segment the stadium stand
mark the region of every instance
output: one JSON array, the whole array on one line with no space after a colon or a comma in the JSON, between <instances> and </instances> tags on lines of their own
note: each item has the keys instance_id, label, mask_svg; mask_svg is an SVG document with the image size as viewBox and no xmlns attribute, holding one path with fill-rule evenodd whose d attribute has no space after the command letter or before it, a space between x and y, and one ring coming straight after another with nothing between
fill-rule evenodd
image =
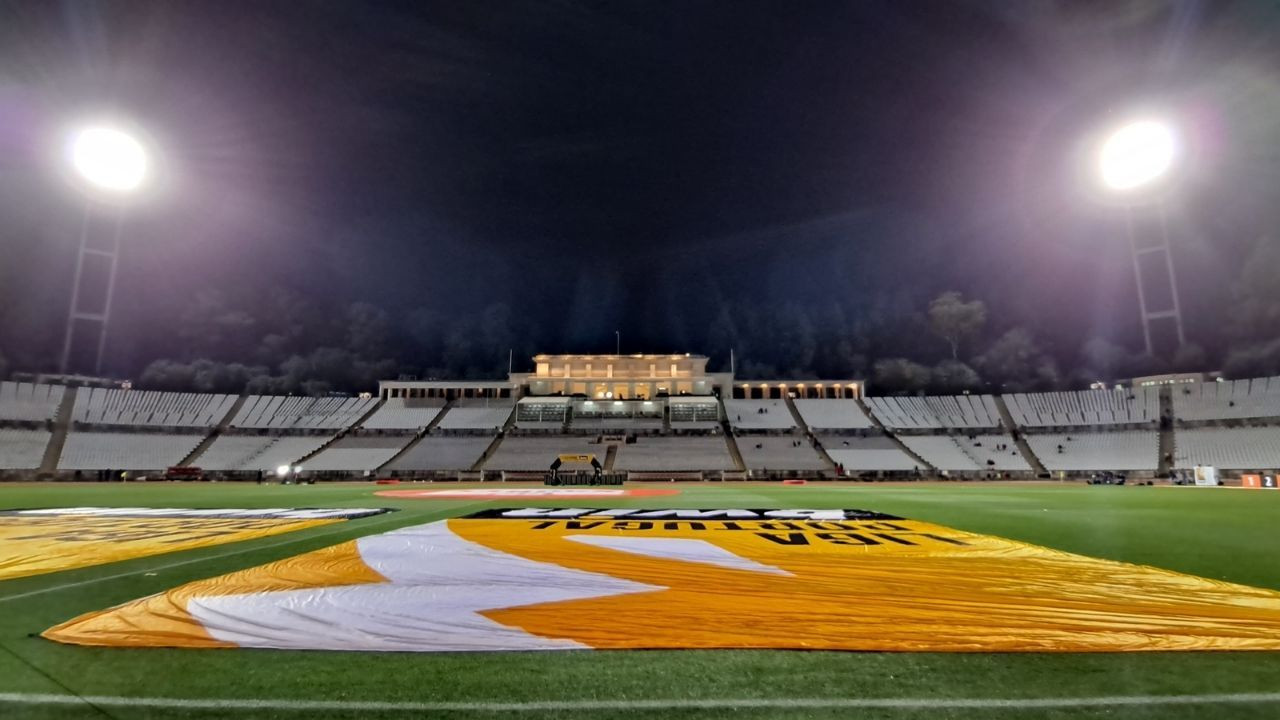
<instances>
[{"instance_id":1,"label":"stadium stand","mask_svg":"<svg viewBox=\"0 0 1280 720\"><path fill-rule=\"evenodd\" d=\"M107 425L128 425L158 427L213 427L223 420L237 399L235 395L162 392L98 388L84 388L77 393L71 417L76 422Z\"/></svg>"},{"instance_id":2,"label":"stadium stand","mask_svg":"<svg viewBox=\"0 0 1280 720\"><path fill-rule=\"evenodd\" d=\"M229 425L239 428L274 429L323 429L338 430L351 427L377 403L375 398L344 398L336 397L324 398L250 395Z\"/></svg>"},{"instance_id":3,"label":"stadium stand","mask_svg":"<svg viewBox=\"0 0 1280 720\"><path fill-rule=\"evenodd\" d=\"M1031 471L1031 467L1017 450L1014 439L1007 435L946 436L936 435L902 435L899 439L912 451L939 470L958 471Z\"/></svg>"},{"instance_id":4,"label":"stadium stand","mask_svg":"<svg viewBox=\"0 0 1280 720\"><path fill-rule=\"evenodd\" d=\"M958 396L867 397L866 402L877 419L889 429L976 428L995 428L1001 425L999 412L992 395L962 395Z\"/></svg>"},{"instance_id":5,"label":"stadium stand","mask_svg":"<svg viewBox=\"0 0 1280 720\"><path fill-rule=\"evenodd\" d=\"M292 464L316 450L330 440L332 436L299 436L295 437L223 435L217 438L199 457L195 458L193 464L205 470L218 471L274 471L279 465Z\"/></svg>"},{"instance_id":6,"label":"stadium stand","mask_svg":"<svg viewBox=\"0 0 1280 720\"><path fill-rule=\"evenodd\" d=\"M956 439L968 453L975 457L980 467L984 469L990 468L998 471L1029 472L1033 470L1027 459L1018 450L1014 438L1007 434L980 434L972 436L962 436ZM992 464L988 465L988 459Z\"/></svg>"},{"instance_id":7,"label":"stadium stand","mask_svg":"<svg viewBox=\"0 0 1280 720\"><path fill-rule=\"evenodd\" d=\"M741 436L737 440L739 451L748 469L757 470L780 470L813 471L823 470L829 467L806 437L784 436L762 436Z\"/></svg>"},{"instance_id":8,"label":"stadium stand","mask_svg":"<svg viewBox=\"0 0 1280 720\"><path fill-rule=\"evenodd\" d=\"M633 443L620 446L613 465L613 470L626 471L675 471L732 470L736 467L723 437L701 436L685 437L640 437Z\"/></svg>"},{"instance_id":9,"label":"stadium stand","mask_svg":"<svg viewBox=\"0 0 1280 720\"><path fill-rule=\"evenodd\" d=\"M1035 454L1049 471L1157 470L1159 438L1157 431L1133 430L1109 432L1082 432L1039 434L1026 434L1025 438Z\"/></svg>"},{"instance_id":10,"label":"stadium stand","mask_svg":"<svg viewBox=\"0 0 1280 720\"><path fill-rule=\"evenodd\" d=\"M427 427L440 413L445 403L443 399L430 398L422 399L388 398L361 426L366 429L402 429L415 430Z\"/></svg>"},{"instance_id":11,"label":"stadium stand","mask_svg":"<svg viewBox=\"0 0 1280 720\"><path fill-rule=\"evenodd\" d=\"M501 429L511 416L513 405L511 400L462 399L454 402L436 427L443 430L476 430L495 431Z\"/></svg>"},{"instance_id":12,"label":"stadium stand","mask_svg":"<svg viewBox=\"0 0 1280 720\"><path fill-rule=\"evenodd\" d=\"M1055 427L1146 423L1159 421L1159 388L1138 388L1130 390L1099 390L1021 394L1007 394L1003 396L1014 422L1021 427Z\"/></svg>"},{"instance_id":13,"label":"stadium stand","mask_svg":"<svg viewBox=\"0 0 1280 720\"><path fill-rule=\"evenodd\" d=\"M535 429L552 430L561 428L569 417L570 405L568 398L550 397L522 398L516 405L516 426L525 429Z\"/></svg>"},{"instance_id":14,"label":"stadium stand","mask_svg":"<svg viewBox=\"0 0 1280 720\"><path fill-rule=\"evenodd\" d=\"M533 437L509 436L502 441L496 451L485 463L484 469L489 470L524 471L546 471L559 454L593 454L602 464L606 458L608 446L594 442L591 437L559 435L554 437Z\"/></svg>"},{"instance_id":15,"label":"stadium stand","mask_svg":"<svg viewBox=\"0 0 1280 720\"><path fill-rule=\"evenodd\" d=\"M875 426L856 400L840 399L795 399L794 403L806 425L812 430L864 429Z\"/></svg>"},{"instance_id":16,"label":"stadium stand","mask_svg":"<svg viewBox=\"0 0 1280 720\"><path fill-rule=\"evenodd\" d=\"M160 470L179 464L205 437L199 434L167 434L72 431L67 437L58 465L59 470L89 470L108 469L131 470Z\"/></svg>"},{"instance_id":17,"label":"stadium stand","mask_svg":"<svg viewBox=\"0 0 1280 720\"><path fill-rule=\"evenodd\" d=\"M350 436L339 439L316 455L305 462L305 470L314 471L361 471L374 470L390 460L412 440L414 436L374 436Z\"/></svg>"},{"instance_id":18,"label":"stadium stand","mask_svg":"<svg viewBox=\"0 0 1280 720\"><path fill-rule=\"evenodd\" d=\"M388 465L387 470L394 472L399 471L465 470L471 468L490 445L492 438L487 436L437 436L431 435L423 438Z\"/></svg>"},{"instance_id":19,"label":"stadium stand","mask_svg":"<svg viewBox=\"0 0 1280 720\"><path fill-rule=\"evenodd\" d=\"M715 398L695 397L668 397L669 419L672 428L676 430L714 430L720 426L720 415L719 402Z\"/></svg>"},{"instance_id":20,"label":"stadium stand","mask_svg":"<svg viewBox=\"0 0 1280 720\"><path fill-rule=\"evenodd\" d=\"M27 470L39 468L46 448L52 434L46 430L36 430L12 428L0 428L0 470Z\"/></svg>"},{"instance_id":21,"label":"stadium stand","mask_svg":"<svg viewBox=\"0 0 1280 720\"><path fill-rule=\"evenodd\" d=\"M65 390L64 386L5 381L0 383L0 420L35 422L41 422L53 419L63 398Z\"/></svg>"},{"instance_id":22,"label":"stadium stand","mask_svg":"<svg viewBox=\"0 0 1280 720\"><path fill-rule=\"evenodd\" d=\"M1270 377L1231 381L1199 383L1171 388L1174 417L1179 420L1190 421L1280 417L1280 377Z\"/></svg>"},{"instance_id":23,"label":"stadium stand","mask_svg":"<svg viewBox=\"0 0 1280 720\"><path fill-rule=\"evenodd\" d=\"M728 419L733 428L740 430L787 430L795 427L795 421L789 409L783 400L726 399L725 408Z\"/></svg>"},{"instance_id":24,"label":"stadium stand","mask_svg":"<svg viewBox=\"0 0 1280 720\"><path fill-rule=\"evenodd\" d=\"M827 436L819 438L829 457L844 468L847 474L864 471L901 471L926 470L917 461L897 447L891 439L886 437L852 437Z\"/></svg>"},{"instance_id":25,"label":"stadium stand","mask_svg":"<svg viewBox=\"0 0 1280 720\"><path fill-rule=\"evenodd\" d=\"M1174 467L1178 469L1190 469L1198 465L1206 465L1221 469L1259 470L1280 468L1280 427L1247 427L1243 428L1221 428L1179 429L1175 431Z\"/></svg>"}]
</instances>

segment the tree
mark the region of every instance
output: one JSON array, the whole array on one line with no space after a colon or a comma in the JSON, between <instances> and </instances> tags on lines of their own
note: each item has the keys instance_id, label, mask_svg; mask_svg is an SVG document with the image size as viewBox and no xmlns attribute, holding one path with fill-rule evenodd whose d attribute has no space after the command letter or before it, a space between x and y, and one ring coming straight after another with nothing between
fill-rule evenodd
<instances>
[{"instance_id":1,"label":"tree","mask_svg":"<svg viewBox=\"0 0 1280 720\"><path fill-rule=\"evenodd\" d=\"M3 353L4 352L0 352L0 381L7 377L8 367L8 362Z\"/></svg>"},{"instance_id":2,"label":"tree","mask_svg":"<svg viewBox=\"0 0 1280 720\"><path fill-rule=\"evenodd\" d=\"M1050 389L1058 385L1060 378L1057 365L1049 355L1044 352L1030 331L1023 328L1013 328L1002 335L981 355L975 360L975 364L986 376L987 380L1002 385L1006 390L1021 391L1040 389Z\"/></svg>"},{"instance_id":3,"label":"tree","mask_svg":"<svg viewBox=\"0 0 1280 720\"><path fill-rule=\"evenodd\" d=\"M952 360L958 359L958 351L961 343L981 330L986 320L986 306L980 299L966 302L960 292L950 291L942 294L929 303L928 314L930 326L934 333L946 341L950 346Z\"/></svg>"},{"instance_id":4,"label":"tree","mask_svg":"<svg viewBox=\"0 0 1280 720\"><path fill-rule=\"evenodd\" d=\"M934 367L931 373L931 387L938 392L948 394L958 394L968 390L976 390L981 383L981 378L973 368L962 362L954 360L944 360Z\"/></svg>"},{"instance_id":5,"label":"tree","mask_svg":"<svg viewBox=\"0 0 1280 720\"><path fill-rule=\"evenodd\" d=\"M874 381L878 387L878 391L899 392L919 392L927 388L931 381L932 374L930 368L904 358L890 358L877 361L874 366Z\"/></svg>"}]
</instances>

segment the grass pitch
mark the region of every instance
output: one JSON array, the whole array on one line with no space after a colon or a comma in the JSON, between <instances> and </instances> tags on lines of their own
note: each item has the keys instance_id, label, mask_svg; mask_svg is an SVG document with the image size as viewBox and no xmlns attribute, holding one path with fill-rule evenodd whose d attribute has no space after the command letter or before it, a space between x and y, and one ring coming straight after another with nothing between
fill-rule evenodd
<instances>
[{"instance_id":1,"label":"grass pitch","mask_svg":"<svg viewBox=\"0 0 1280 720\"><path fill-rule=\"evenodd\" d=\"M475 511L486 506L565 505L561 502L400 500L373 496L375 485L264 486L229 484L0 485L0 509L82 505L180 507L397 507L399 512L262 539L0 582L0 718L502 718L702 718L731 716L749 718L1233 718L1280 719L1280 653L968 654L741 651L598 651L531 653L378 654L249 650L108 649L62 646L36 636L62 620L196 580L309 551L361 536ZM1261 587L1280 589L1280 492L1166 487L1089 487L1077 484L805 485L687 484L681 495L587 502L588 506L867 508L1103 558L1151 565ZM1159 702L1147 696L1183 696L1183 701Z\"/></svg>"}]
</instances>

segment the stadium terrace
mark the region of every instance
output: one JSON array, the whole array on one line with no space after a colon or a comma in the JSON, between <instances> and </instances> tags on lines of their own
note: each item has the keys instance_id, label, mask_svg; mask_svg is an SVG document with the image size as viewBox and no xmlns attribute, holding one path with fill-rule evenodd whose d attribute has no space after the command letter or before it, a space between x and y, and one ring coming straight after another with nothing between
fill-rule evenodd
<instances>
[{"instance_id":1,"label":"stadium terrace","mask_svg":"<svg viewBox=\"0 0 1280 720\"><path fill-rule=\"evenodd\" d=\"M1211 382L1194 377L1167 384L1136 381L1129 387L1062 392L943 396L875 396L860 379L750 381L706 370L708 357L692 354L536 355L532 371L489 381L383 381L376 396L324 397L207 394L17 382L0 384L0 470L7 479L209 478L306 481L376 477L453 480L539 480L558 456L595 462L606 472L632 480L861 479L1091 477L1099 474L1190 482L1196 468L1213 467L1216 481L1271 482L1280 461L1280 377Z\"/></svg>"}]
</instances>

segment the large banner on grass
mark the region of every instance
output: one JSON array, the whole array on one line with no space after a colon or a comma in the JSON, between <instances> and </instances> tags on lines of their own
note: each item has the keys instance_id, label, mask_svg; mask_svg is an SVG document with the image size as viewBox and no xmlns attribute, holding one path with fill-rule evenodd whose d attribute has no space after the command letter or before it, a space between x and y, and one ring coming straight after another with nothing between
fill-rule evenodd
<instances>
[{"instance_id":1,"label":"large banner on grass","mask_svg":"<svg viewBox=\"0 0 1280 720\"><path fill-rule=\"evenodd\" d=\"M22 577L268 536L383 512L379 509L292 509L286 508L236 509L130 508L77 507L0 511L0 580Z\"/></svg>"},{"instance_id":2,"label":"large banner on grass","mask_svg":"<svg viewBox=\"0 0 1280 720\"><path fill-rule=\"evenodd\" d=\"M1280 650L1280 593L1146 567L1093 558L861 510L673 510L529 508L485 511L471 516L406 528L180 587L105 611L90 613L48 630L44 637L67 643L113 646L241 647L385 651L532 650L603 648L778 648L883 651L1041 651Z\"/></svg>"}]
</instances>

